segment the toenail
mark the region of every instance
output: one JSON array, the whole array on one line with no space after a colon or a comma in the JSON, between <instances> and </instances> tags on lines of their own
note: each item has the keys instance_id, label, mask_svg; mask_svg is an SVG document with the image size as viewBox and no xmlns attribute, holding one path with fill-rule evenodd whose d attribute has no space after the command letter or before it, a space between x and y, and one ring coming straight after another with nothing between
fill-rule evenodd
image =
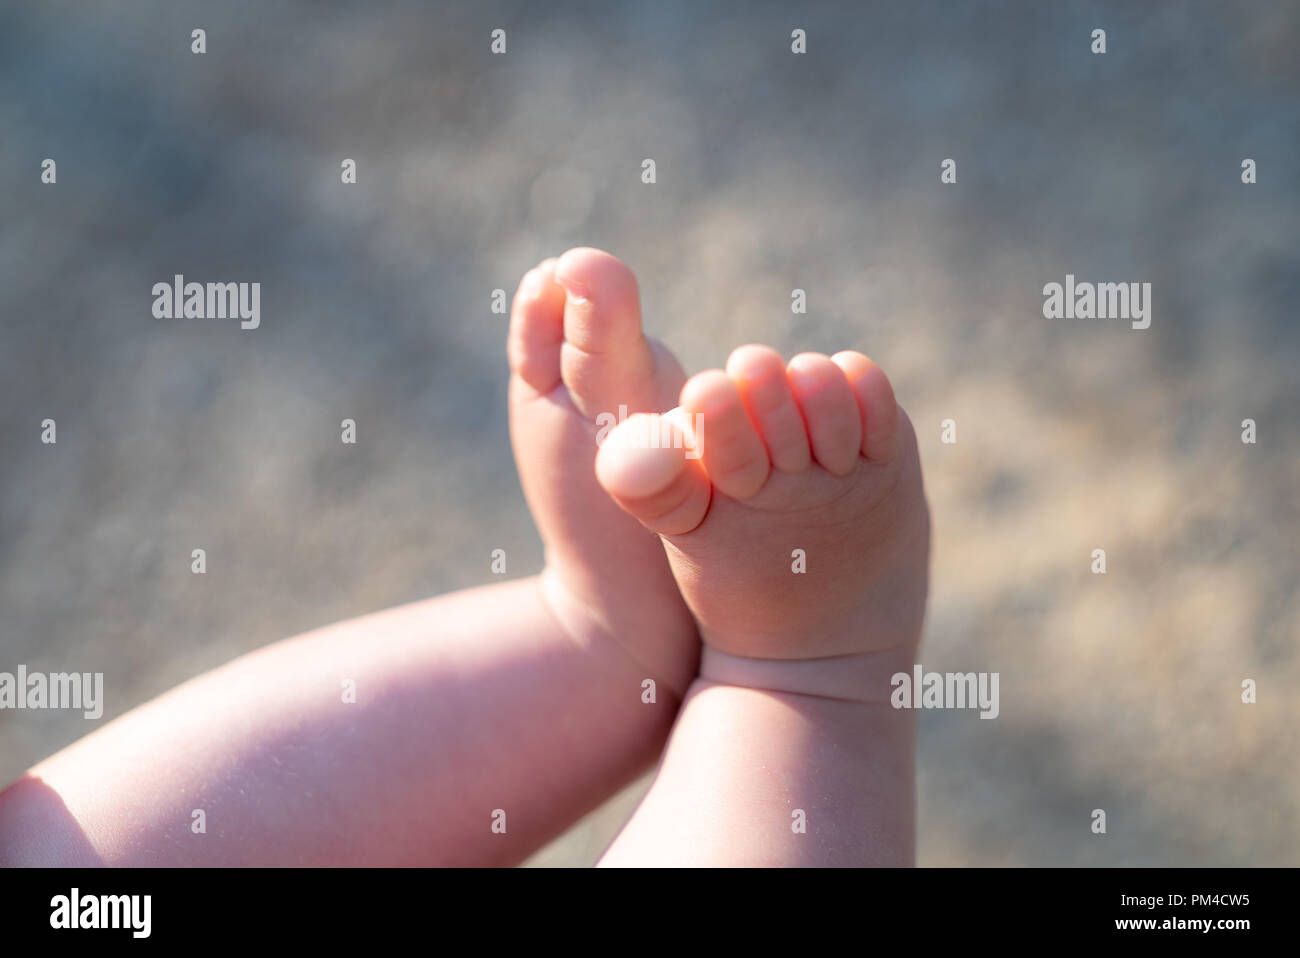
<instances>
[{"instance_id":1,"label":"toenail","mask_svg":"<svg viewBox=\"0 0 1300 958\"><path fill-rule=\"evenodd\" d=\"M587 288L583 283L557 274L556 279L564 289L566 294L566 300L573 305L583 305L589 302L590 298Z\"/></svg>"},{"instance_id":2,"label":"toenail","mask_svg":"<svg viewBox=\"0 0 1300 958\"><path fill-rule=\"evenodd\" d=\"M798 392L803 398L807 399L818 396L828 389L829 385L819 370L813 369L805 370L792 366L790 369L791 377Z\"/></svg>"}]
</instances>

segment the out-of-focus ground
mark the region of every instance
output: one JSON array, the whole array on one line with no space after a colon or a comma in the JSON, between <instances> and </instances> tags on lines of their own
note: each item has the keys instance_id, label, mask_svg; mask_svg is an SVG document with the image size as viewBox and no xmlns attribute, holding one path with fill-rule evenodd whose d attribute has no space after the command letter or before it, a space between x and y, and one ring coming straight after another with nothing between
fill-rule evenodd
<instances>
[{"instance_id":1,"label":"out-of-focus ground","mask_svg":"<svg viewBox=\"0 0 1300 958\"><path fill-rule=\"evenodd\" d=\"M689 371L722 364L733 345L757 340L785 351L861 348L885 366L917 427L936 526L932 594L922 661L927 669L1000 672L1001 717L923 712L919 745L919 862L930 865L1300 865L1298 447L1300 12L1294 4L518 4L300 3L36 3L0 10L0 639L0 669L105 671L108 719L239 653L334 620L489 580L488 553L505 547L513 574L537 569L541 551L511 464L505 412L504 318L489 313L490 297L541 258L577 244L609 248L638 271L649 329L676 349ZM150 287L180 271L193 279L262 282L262 327L152 318ZM1042 318L1043 286L1070 273L1082 280L1153 283L1153 324ZM67 712L0 712L0 779L8 779L91 728ZM534 859L564 866L590 864L636 800L631 789ZM358 185L339 184L341 158L358 160ZM42 158L57 158L57 187L39 184ZM207 548L208 575L190 574L190 549ZM57 419L58 446L40 445L39 422ZM338 442L343 417L359 423L358 446ZM957 185L939 184L940 161L957 160ZM790 54L793 28L808 30L808 54ZM1242 158L1258 161L1258 184L1240 183ZM207 54L190 54L192 28L207 29ZM507 29L507 54L488 52L494 27ZM790 314L794 287L807 290L808 315ZM1107 29L1108 53L1089 52L1093 28ZM1258 421L1258 444L1240 442L1242 419ZM1240 703L1242 679L1258 682L1258 704ZM1108 834L1090 833L1092 809L1106 809ZM1090 574L1094 548L1107 550L1108 574ZM656 159L658 183L640 183L645 157ZM952 418L958 442L940 443L940 421Z\"/></svg>"}]
</instances>

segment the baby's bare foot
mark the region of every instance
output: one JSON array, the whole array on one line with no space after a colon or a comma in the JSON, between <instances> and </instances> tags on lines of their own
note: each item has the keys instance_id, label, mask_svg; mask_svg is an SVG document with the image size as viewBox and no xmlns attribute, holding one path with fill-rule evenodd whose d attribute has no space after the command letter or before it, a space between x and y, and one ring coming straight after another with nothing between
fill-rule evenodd
<instances>
[{"instance_id":1,"label":"baby's bare foot","mask_svg":"<svg viewBox=\"0 0 1300 958\"><path fill-rule=\"evenodd\" d=\"M546 569L542 578L550 603L567 627L585 637L604 636L620 643L645 672L682 694L697 672L698 642L695 626L674 582L660 541L614 504L598 486L591 467L597 450L598 415L668 409L675 401L685 377L676 361L663 347L643 336L637 285L631 271L611 254L581 247L545 261L524 276L513 303L509 341L511 438L524 492L546 548Z\"/></svg>"},{"instance_id":2,"label":"baby's bare foot","mask_svg":"<svg viewBox=\"0 0 1300 958\"><path fill-rule=\"evenodd\" d=\"M747 345L733 352L726 368L695 375L681 391L680 406L659 423L649 416L633 417L608 436L595 465L600 484L632 515L663 536L677 583L699 623L705 649L700 675L706 679L854 699L885 700L893 670L910 668L922 622L927 587L929 524L914 433L882 370L861 353L801 354L786 365L774 350Z\"/></svg>"}]
</instances>

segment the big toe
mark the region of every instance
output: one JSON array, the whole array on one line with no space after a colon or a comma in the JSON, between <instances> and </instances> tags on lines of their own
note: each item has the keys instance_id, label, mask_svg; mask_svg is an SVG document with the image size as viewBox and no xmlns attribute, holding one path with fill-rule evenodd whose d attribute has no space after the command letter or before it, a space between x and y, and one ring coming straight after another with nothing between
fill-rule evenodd
<instances>
[{"instance_id":1,"label":"big toe","mask_svg":"<svg viewBox=\"0 0 1300 958\"><path fill-rule=\"evenodd\" d=\"M643 334L637 282L631 270L615 256L596 249L583 247L569 250L557 260L552 274L564 294L562 341L559 352L561 375L577 408L590 420L604 413L619 415L621 405L629 411L660 411L673 400L671 392L665 397L663 359Z\"/></svg>"},{"instance_id":2,"label":"big toe","mask_svg":"<svg viewBox=\"0 0 1300 958\"><path fill-rule=\"evenodd\" d=\"M711 483L692 451L698 447L682 409L678 408L666 414L635 414L615 427L600 445L595 464L597 481L613 499L647 528L662 535L682 535L695 529L707 513L711 498Z\"/></svg>"}]
</instances>

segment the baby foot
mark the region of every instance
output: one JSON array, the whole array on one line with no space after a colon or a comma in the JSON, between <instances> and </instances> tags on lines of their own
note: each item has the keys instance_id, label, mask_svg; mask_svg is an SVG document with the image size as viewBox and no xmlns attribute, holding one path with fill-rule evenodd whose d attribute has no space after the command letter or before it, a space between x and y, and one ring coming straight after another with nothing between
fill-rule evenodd
<instances>
[{"instance_id":1,"label":"baby foot","mask_svg":"<svg viewBox=\"0 0 1300 958\"><path fill-rule=\"evenodd\" d=\"M855 699L888 697L888 675L898 668L910 669L923 618L928 573L929 525L915 436L882 370L862 353L800 354L786 365L774 350L752 344L733 351L726 368L697 374L682 389L679 408L661 418L635 415L614 430L600 449L595 466L599 482L624 509L662 537L681 593L697 618L705 647L701 678Z\"/></svg>"},{"instance_id":2,"label":"baby foot","mask_svg":"<svg viewBox=\"0 0 1300 958\"><path fill-rule=\"evenodd\" d=\"M698 645L696 627L678 592L660 541L614 504L597 485L592 466L597 450L598 416L668 409L673 404L685 378L675 359L663 346L643 336L637 283L631 271L615 257L595 249L577 248L543 262L524 275L513 302L508 349L511 376L509 394L511 440L524 492L546 548L546 568L541 577L548 601L567 629L587 640L608 637L619 643L647 677L660 680L681 695L697 673Z\"/></svg>"}]
</instances>

